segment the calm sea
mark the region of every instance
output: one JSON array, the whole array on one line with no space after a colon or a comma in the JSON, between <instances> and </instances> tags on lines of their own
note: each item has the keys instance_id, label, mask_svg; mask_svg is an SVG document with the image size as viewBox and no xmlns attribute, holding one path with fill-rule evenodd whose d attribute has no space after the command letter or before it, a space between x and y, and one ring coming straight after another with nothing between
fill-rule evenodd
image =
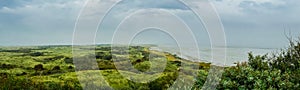
<instances>
[{"instance_id":1,"label":"calm sea","mask_svg":"<svg viewBox=\"0 0 300 90\"><path fill-rule=\"evenodd\" d=\"M210 48L200 48L197 50L198 49L188 48L181 48L181 51L179 48L163 47L153 47L150 49L155 50L163 51L178 55L179 56L186 59L196 61L204 62L219 63L217 64L224 63L226 67L227 66L233 66L235 62L243 62L248 61L248 53L251 52L255 55L262 55L274 53L278 51L279 49L261 48L237 48L239 47L233 48L215 48L218 49L226 49L226 61L222 60L223 61L217 60L212 60L212 49ZM197 53L198 52L200 53Z\"/></svg>"}]
</instances>

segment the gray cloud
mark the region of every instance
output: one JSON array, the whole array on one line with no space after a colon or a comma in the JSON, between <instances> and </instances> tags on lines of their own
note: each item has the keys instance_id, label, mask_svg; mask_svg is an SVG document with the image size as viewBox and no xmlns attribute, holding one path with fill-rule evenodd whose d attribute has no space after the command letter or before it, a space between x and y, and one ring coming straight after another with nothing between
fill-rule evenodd
<instances>
[{"instance_id":1,"label":"gray cloud","mask_svg":"<svg viewBox=\"0 0 300 90\"><path fill-rule=\"evenodd\" d=\"M6 45L14 45L47 44L51 43L54 44L63 43L67 43L71 41L72 34L75 20L82 5L83 0L75 0L67 2L60 0L46 1L34 0L25 2L25 1L18 0L18 1L10 3L8 4L15 4L13 7L4 5L5 6L0 6L0 27L1 33L0 38L1 36L0 43Z\"/></svg>"},{"instance_id":2,"label":"gray cloud","mask_svg":"<svg viewBox=\"0 0 300 90\"><path fill-rule=\"evenodd\" d=\"M299 36L300 32L299 27L300 22L299 18L296 17L300 15L299 6L295 0L234 0L236 1L230 0L223 0L219 1L214 1L215 6L220 14L220 16L223 22L228 39L228 43L235 46L261 47L282 47L287 45L287 40L284 35L284 25L290 27L293 36L295 37Z\"/></svg>"},{"instance_id":3,"label":"gray cloud","mask_svg":"<svg viewBox=\"0 0 300 90\"><path fill-rule=\"evenodd\" d=\"M292 30L294 36L299 36L300 30L300 18L298 18L300 12L299 10L300 6L297 0L211 0L217 11L219 13L225 28L229 45L234 46L261 47L281 47L285 45L286 40L283 31L283 25L289 26ZM70 43L72 39L72 34L75 22L81 7L84 3L84 0L52 0L48 1L36 0L3 0L6 2L0 4L0 43L9 45L20 44L41 44L64 43ZM117 22L137 9L155 8L168 10L175 13L193 27L195 33L197 33L197 38L202 38L197 41L203 41L204 38L207 43L207 34L201 25L201 22L197 21L194 15L183 5L175 0L124 0L115 8L114 8L105 21L105 24L100 28L102 32L98 34L100 38L111 38L111 35ZM96 2L95 6L100 5L105 6L105 3L111 3L117 0L109 0L105 2ZM97 13L97 10L91 10L91 15L90 19L97 17L92 15L93 13ZM99 42L109 42L108 40L99 40ZM147 15L143 17L151 17ZM106 13L104 12L98 12L99 13ZM202 30L197 31L199 28Z\"/></svg>"}]
</instances>

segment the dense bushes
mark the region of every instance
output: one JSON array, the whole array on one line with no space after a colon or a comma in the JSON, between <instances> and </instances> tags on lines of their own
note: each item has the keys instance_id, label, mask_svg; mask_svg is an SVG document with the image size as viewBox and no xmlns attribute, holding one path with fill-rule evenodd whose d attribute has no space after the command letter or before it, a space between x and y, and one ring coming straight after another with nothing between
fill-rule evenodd
<instances>
[{"instance_id":1,"label":"dense bushes","mask_svg":"<svg viewBox=\"0 0 300 90\"><path fill-rule=\"evenodd\" d=\"M79 82L77 81L64 81L60 83L52 81L44 82L38 82L33 80L29 78L21 77L16 77L11 75L7 75L6 77L1 76L1 73L0 76L0 89L3 90L20 90L18 89L25 90L82 90L82 87L81 87Z\"/></svg>"},{"instance_id":2,"label":"dense bushes","mask_svg":"<svg viewBox=\"0 0 300 90\"><path fill-rule=\"evenodd\" d=\"M18 53L30 53L32 49L24 48L19 48L21 49L13 50L0 50L0 52L5 52Z\"/></svg>"},{"instance_id":3,"label":"dense bushes","mask_svg":"<svg viewBox=\"0 0 300 90\"><path fill-rule=\"evenodd\" d=\"M19 67L17 65L5 64L0 64L0 69L11 69Z\"/></svg>"},{"instance_id":4,"label":"dense bushes","mask_svg":"<svg viewBox=\"0 0 300 90\"><path fill-rule=\"evenodd\" d=\"M96 58L97 59L110 60L112 59L112 54L109 52L97 52L95 56Z\"/></svg>"},{"instance_id":5,"label":"dense bushes","mask_svg":"<svg viewBox=\"0 0 300 90\"><path fill-rule=\"evenodd\" d=\"M39 71L44 70L44 68L42 64L39 64L34 66L34 70Z\"/></svg>"},{"instance_id":6,"label":"dense bushes","mask_svg":"<svg viewBox=\"0 0 300 90\"><path fill-rule=\"evenodd\" d=\"M269 64L271 65L271 69L278 69L282 71L282 72L291 71L296 71L300 69L300 41L298 41L294 43L292 42L290 42L290 48L286 49L288 50L283 51L276 56L277 55L273 55L273 57L271 57L271 62Z\"/></svg>"},{"instance_id":7,"label":"dense bushes","mask_svg":"<svg viewBox=\"0 0 300 90\"><path fill-rule=\"evenodd\" d=\"M218 85L218 89L263 89L261 90L272 89L294 90L295 90L300 88L300 65L299 67L300 61L300 42L296 41L295 43L291 42L290 47L286 50L284 50L277 54L273 54L273 55L268 57L267 55L259 56L253 56L250 52L249 55L249 62L247 63L238 63L238 65L233 67L230 67L226 68L224 74L223 72L222 80L219 86Z\"/></svg>"},{"instance_id":8,"label":"dense bushes","mask_svg":"<svg viewBox=\"0 0 300 90\"><path fill-rule=\"evenodd\" d=\"M175 82L178 76L178 73L174 72L175 73L167 73L165 74L161 77L149 83L149 86L150 90L165 90L169 88L174 82L174 80Z\"/></svg>"},{"instance_id":9,"label":"dense bushes","mask_svg":"<svg viewBox=\"0 0 300 90\"><path fill-rule=\"evenodd\" d=\"M112 69L116 69L113 62L111 61L101 60L103 61L97 61L99 69L101 70Z\"/></svg>"},{"instance_id":10,"label":"dense bushes","mask_svg":"<svg viewBox=\"0 0 300 90\"><path fill-rule=\"evenodd\" d=\"M297 79L291 77L291 73L283 73L282 75L280 70L255 70L254 68L247 66L241 66L239 67L233 67L227 68L225 72L223 73L223 77L218 89L264 89L262 90L269 89L285 89L283 90L290 89L295 89L299 88L299 82L294 82L290 80Z\"/></svg>"},{"instance_id":11,"label":"dense bushes","mask_svg":"<svg viewBox=\"0 0 300 90\"><path fill-rule=\"evenodd\" d=\"M249 53L248 55L248 59L249 63L248 61L249 66L256 70L268 70L269 68L267 60L266 61L267 55L262 56L258 55L259 56L253 56L252 53Z\"/></svg>"},{"instance_id":12,"label":"dense bushes","mask_svg":"<svg viewBox=\"0 0 300 90\"><path fill-rule=\"evenodd\" d=\"M31 56L41 56L45 54L42 52L34 52L29 54Z\"/></svg>"}]
</instances>

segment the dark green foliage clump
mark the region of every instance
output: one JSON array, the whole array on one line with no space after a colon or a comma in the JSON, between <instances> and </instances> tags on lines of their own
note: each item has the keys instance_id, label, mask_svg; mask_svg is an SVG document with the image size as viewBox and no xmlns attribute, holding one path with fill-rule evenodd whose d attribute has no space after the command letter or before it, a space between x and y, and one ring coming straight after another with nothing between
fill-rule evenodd
<instances>
[{"instance_id":1,"label":"dark green foliage clump","mask_svg":"<svg viewBox=\"0 0 300 90\"><path fill-rule=\"evenodd\" d=\"M223 74L222 80L218 88L219 89L257 89L263 90L270 89L294 90L296 90L300 88L300 65L299 67L300 61L300 42L296 41L295 43L293 42L290 43L290 47L286 50L281 51L279 54L275 54L271 56L264 55L262 56L253 56L250 52L249 55L249 62L245 63L238 63L237 66L231 67L226 68L224 73Z\"/></svg>"},{"instance_id":2,"label":"dark green foliage clump","mask_svg":"<svg viewBox=\"0 0 300 90\"><path fill-rule=\"evenodd\" d=\"M44 61L49 61L47 62L57 60L65 58L68 59L68 57L62 56L53 56L55 57L45 58Z\"/></svg>"},{"instance_id":3,"label":"dark green foliage clump","mask_svg":"<svg viewBox=\"0 0 300 90\"><path fill-rule=\"evenodd\" d=\"M65 63L69 64L73 64L73 58L68 57L67 56L64 60Z\"/></svg>"},{"instance_id":4,"label":"dark green foliage clump","mask_svg":"<svg viewBox=\"0 0 300 90\"><path fill-rule=\"evenodd\" d=\"M103 61L98 61L98 66L100 70L114 69L116 69L113 62L111 61L101 60Z\"/></svg>"},{"instance_id":5,"label":"dark green foliage clump","mask_svg":"<svg viewBox=\"0 0 300 90\"><path fill-rule=\"evenodd\" d=\"M32 79L30 79L23 77L17 77L9 75L4 76L0 74L0 79L1 77L0 83L1 87L0 88L2 90L20 90L18 89L27 90L42 90L40 89L47 90L82 90L82 88L79 83L78 81L65 81L60 83L51 81L49 82L43 82L45 83L40 82L36 82Z\"/></svg>"},{"instance_id":6,"label":"dark green foliage clump","mask_svg":"<svg viewBox=\"0 0 300 90\"><path fill-rule=\"evenodd\" d=\"M16 74L16 76L23 76L28 74L25 72L23 72L19 74Z\"/></svg>"},{"instance_id":7,"label":"dark green foliage clump","mask_svg":"<svg viewBox=\"0 0 300 90\"><path fill-rule=\"evenodd\" d=\"M0 50L1 52L5 52L18 53L30 53L32 49L22 48L15 50Z\"/></svg>"},{"instance_id":8,"label":"dark green foliage clump","mask_svg":"<svg viewBox=\"0 0 300 90\"><path fill-rule=\"evenodd\" d=\"M45 54L41 52L33 52L35 53L31 53L28 55L33 56L43 56Z\"/></svg>"},{"instance_id":9,"label":"dark green foliage clump","mask_svg":"<svg viewBox=\"0 0 300 90\"><path fill-rule=\"evenodd\" d=\"M300 67L300 41L296 41L298 42L293 43L295 42L290 42L290 48L286 49L288 50L283 51L278 55L273 55L273 57L271 57L271 62L269 63L271 67L269 68L274 69L278 69L282 71L284 74L284 72L295 71L299 71Z\"/></svg>"},{"instance_id":10,"label":"dark green foliage clump","mask_svg":"<svg viewBox=\"0 0 300 90\"><path fill-rule=\"evenodd\" d=\"M34 66L34 70L39 71L44 70L44 69L42 64L39 64Z\"/></svg>"},{"instance_id":11,"label":"dark green foliage clump","mask_svg":"<svg viewBox=\"0 0 300 90\"><path fill-rule=\"evenodd\" d=\"M256 70L260 70L260 71L264 70L268 70L269 68L266 58L267 58L267 55L262 56L258 55L259 56L254 56L250 53L247 55L249 56L248 59L249 63L248 61L249 66Z\"/></svg>"},{"instance_id":12,"label":"dark green foliage clump","mask_svg":"<svg viewBox=\"0 0 300 90\"><path fill-rule=\"evenodd\" d=\"M152 82L150 82L149 87L150 90L164 90L169 88L174 82L177 78L178 74L179 73L169 73L164 76L159 78Z\"/></svg>"},{"instance_id":13,"label":"dark green foliage clump","mask_svg":"<svg viewBox=\"0 0 300 90\"><path fill-rule=\"evenodd\" d=\"M60 66L56 66L51 70L61 70Z\"/></svg>"},{"instance_id":14,"label":"dark green foliage clump","mask_svg":"<svg viewBox=\"0 0 300 90\"><path fill-rule=\"evenodd\" d=\"M19 67L16 65L7 64L0 64L1 65L0 68L1 69L11 69Z\"/></svg>"},{"instance_id":15,"label":"dark green foliage clump","mask_svg":"<svg viewBox=\"0 0 300 90\"><path fill-rule=\"evenodd\" d=\"M100 52L96 53L96 57L95 55L96 59L110 60L112 59L112 54L109 52Z\"/></svg>"}]
</instances>

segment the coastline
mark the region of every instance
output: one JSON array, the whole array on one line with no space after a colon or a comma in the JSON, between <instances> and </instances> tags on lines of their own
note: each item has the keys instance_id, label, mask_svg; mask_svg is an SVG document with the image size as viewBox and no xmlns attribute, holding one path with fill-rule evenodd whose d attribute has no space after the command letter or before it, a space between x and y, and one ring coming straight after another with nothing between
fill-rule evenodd
<instances>
[{"instance_id":1,"label":"coastline","mask_svg":"<svg viewBox=\"0 0 300 90\"><path fill-rule=\"evenodd\" d=\"M226 48L226 61L212 61L211 50L212 49L206 48L201 48L199 52L199 58L196 53L198 52L194 50L196 49L185 48L185 50L182 50L182 54L178 49L170 47L151 47L148 49L173 54L183 59L194 62L198 62L211 63L215 65L228 66L236 66L236 64L234 63L241 62L247 62L248 60L248 53L250 53L250 52L254 55L264 55L270 53L275 52L279 49L269 49L251 48Z\"/></svg>"},{"instance_id":2,"label":"coastline","mask_svg":"<svg viewBox=\"0 0 300 90\"><path fill-rule=\"evenodd\" d=\"M149 50L153 50L156 51L169 53L177 56L180 58L182 58L182 59L194 62L200 62L211 63L211 62L203 60L202 60L199 58L194 57L182 54L181 53L168 50L166 50L156 47L150 47Z\"/></svg>"}]
</instances>

